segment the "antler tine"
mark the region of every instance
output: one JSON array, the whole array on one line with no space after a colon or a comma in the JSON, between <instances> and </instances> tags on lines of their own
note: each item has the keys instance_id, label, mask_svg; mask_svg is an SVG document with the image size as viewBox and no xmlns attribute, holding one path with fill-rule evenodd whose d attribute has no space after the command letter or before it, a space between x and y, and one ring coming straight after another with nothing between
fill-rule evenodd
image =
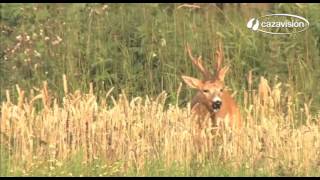
<instances>
[{"instance_id":1,"label":"antler tine","mask_svg":"<svg viewBox=\"0 0 320 180\"><path fill-rule=\"evenodd\" d=\"M215 57L216 61L215 66L216 72L219 72L221 70L221 66L223 62L224 54L222 46L222 43L220 39L218 46L218 49L216 50Z\"/></svg>"},{"instance_id":2,"label":"antler tine","mask_svg":"<svg viewBox=\"0 0 320 180\"><path fill-rule=\"evenodd\" d=\"M199 69L203 76L204 76L205 80L209 80L213 78L213 76L207 69L203 67L202 57L200 55L198 58L194 58L192 55L192 53L189 45L187 42L187 49L189 56L191 59L193 64Z\"/></svg>"}]
</instances>

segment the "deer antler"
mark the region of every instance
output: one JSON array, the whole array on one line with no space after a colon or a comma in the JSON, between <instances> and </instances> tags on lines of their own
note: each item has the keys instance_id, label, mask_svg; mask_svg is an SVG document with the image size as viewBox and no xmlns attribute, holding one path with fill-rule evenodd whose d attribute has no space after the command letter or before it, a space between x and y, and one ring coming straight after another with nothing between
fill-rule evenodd
<instances>
[{"instance_id":1,"label":"deer antler","mask_svg":"<svg viewBox=\"0 0 320 180\"><path fill-rule=\"evenodd\" d=\"M215 67L214 67L217 73L218 72L221 70L221 66L223 62L224 54L221 41L219 41L218 48L215 53L215 61L216 59Z\"/></svg>"},{"instance_id":2,"label":"deer antler","mask_svg":"<svg viewBox=\"0 0 320 180\"><path fill-rule=\"evenodd\" d=\"M199 69L203 76L204 76L205 80L210 80L214 78L212 77L214 77L212 73L205 68L204 69L203 63L200 55L198 58L194 58L192 55L192 53L189 45L187 42L187 49L190 59L191 57L192 62L197 68L198 69Z\"/></svg>"}]
</instances>

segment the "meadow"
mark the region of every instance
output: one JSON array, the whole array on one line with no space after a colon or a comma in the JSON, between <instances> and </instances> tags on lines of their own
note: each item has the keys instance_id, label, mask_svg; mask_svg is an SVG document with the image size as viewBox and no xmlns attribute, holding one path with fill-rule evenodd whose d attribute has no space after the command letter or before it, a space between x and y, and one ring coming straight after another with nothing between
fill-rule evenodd
<instances>
[{"instance_id":1,"label":"meadow","mask_svg":"<svg viewBox=\"0 0 320 180\"><path fill-rule=\"evenodd\" d=\"M318 83L320 76L320 21L320 4L244 4L238 5L226 4L223 11L210 3L184 7L179 4L0 4L0 27L1 31L0 60L0 176L319 176L320 162L320 87ZM181 75L200 77L186 52L186 44L190 45L194 54L201 55L208 67L213 67L215 50L219 41L223 42L225 62L231 69L226 78L226 84L233 92L245 123L243 128L236 130L226 128L218 130L216 134L211 134L212 127L208 118L204 119L207 125L204 129L196 129L195 116L190 110L190 101L195 92L182 83ZM304 32L288 35L272 35L250 31L246 26L248 19L272 13L288 13L303 16L310 22L310 27Z\"/></svg>"}]
</instances>

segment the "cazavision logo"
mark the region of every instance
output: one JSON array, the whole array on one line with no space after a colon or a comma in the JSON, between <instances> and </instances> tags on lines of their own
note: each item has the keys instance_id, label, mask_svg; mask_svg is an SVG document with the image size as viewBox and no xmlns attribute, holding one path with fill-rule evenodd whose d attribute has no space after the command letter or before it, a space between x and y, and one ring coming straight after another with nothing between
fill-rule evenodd
<instances>
[{"instance_id":1,"label":"cazavision logo","mask_svg":"<svg viewBox=\"0 0 320 180\"><path fill-rule=\"evenodd\" d=\"M254 31L258 31L270 34L291 34L298 33L304 31L309 27L309 23L308 20L300 16L289 14L271 14L263 16L262 16L258 18L252 18L248 21L247 26L250 29Z\"/></svg>"}]
</instances>

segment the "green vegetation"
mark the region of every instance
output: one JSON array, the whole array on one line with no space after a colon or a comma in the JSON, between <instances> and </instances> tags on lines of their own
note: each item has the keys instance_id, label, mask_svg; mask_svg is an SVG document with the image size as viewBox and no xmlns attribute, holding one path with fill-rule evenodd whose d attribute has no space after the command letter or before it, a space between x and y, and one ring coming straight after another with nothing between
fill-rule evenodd
<instances>
[{"instance_id":1,"label":"green vegetation","mask_svg":"<svg viewBox=\"0 0 320 180\"><path fill-rule=\"evenodd\" d=\"M0 133L0 176L144 176L227 176L320 175L315 169L320 168L302 151L300 159L296 156L300 151L283 154L285 150L281 147L273 152L274 144L299 148L303 147L303 129L297 129L306 124L319 121L320 93L320 4L279 4L243 5L239 6L227 4L223 11L211 4L203 4L200 8L192 7L181 7L181 4L2 4L0 6ZM165 91L169 95L161 108L170 109L170 104L179 103L174 111L164 111L165 116L176 115L173 119L178 121L185 117L185 108L195 91L184 86L178 94L182 74L199 77L199 73L192 64L185 48L188 43L191 47L194 55L201 55L207 67L212 67L214 60L214 51L222 39L226 64L230 65L230 71L226 78L226 84L236 93L236 97L248 125L247 134L243 134L243 147L251 145L246 135L256 137L262 137L260 132L248 133L255 128L256 122L262 123L260 129L264 128L274 134L269 138L270 154L275 153L278 159L272 161L266 157L260 157L258 149L253 150L252 158L261 158L261 169L255 169L255 164L240 164L248 161L247 156L241 156L237 169L225 162L237 156L230 155L223 163L217 160L197 161L189 160L183 164L172 162L170 157L181 157L173 152L161 158L142 158L138 165L127 167L126 159L129 155L124 152L111 154L120 159L95 158L89 163L83 160L88 152L75 151L69 152L67 147L58 147L64 152L68 152L68 158L59 157L52 160L42 155L39 161L31 157L38 152L50 152L50 144L43 146L34 141L18 144L33 136L42 137L41 132L30 127L48 128L48 132L60 134L54 125L46 125L44 118L48 110L56 112L59 116L50 116L51 120L63 120L64 112L73 113L64 102L71 96L66 93L62 77L64 73L68 78L68 89L74 101L85 105L89 112L94 111L86 104L95 103L99 104L100 122L110 121L102 116L113 117L113 109L104 103L119 108L123 102L112 101L106 97L107 92L114 87L109 97L117 97L123 91L128 97L129 101L134 97L154 97ZM304 32L288 35L272 35L249 30L246 25L250 18L263 16L271 13L286 13L304 16L310 23L310 27ZM259 85L261 76L268 80L273 92L282 92L272 105L259 105L254 100ZM152 131L144 129L156 137L155 142L164 143L163 137L152 133L163 130L160 124L161 113L157 112L156 119L151 119L146 116L134 116L138 122L157 122ZM279 137L264 119L278 125L292 119L289 130L285 125L280 126L284 132L291 132L288 143ZM33 97L44 92L44 81L48 82L49 97L56 98L58 102L44 103L51 100L42 96L43 102L30 103ZM89 92L92 82L96 102L81 96L76 92ZM190 156L190 151L183 151L184 144L176 139L166 139L174 144L179 144L180 150ZM152 149L173 151L171 146L163 149L158 149L145 138L144 145ZM129 143L134 144L140 142L138 135L125 142L119 143L121 147ZM75 118L86 109L70 103L72 110L76 109ZM25 162L35 163L31 165L19 164L20 154L28 155ZM132 122L133 130L126 127L121 131L128 133L141 128ZM163 132L172 135L182 133L171 129ZM319 135L319 131L313 123L312 135ZM25 125L26 129L14 125L17 120ZM117 115L120 121L125 120L120 109ZM310 154L318 158L320 153L312 149ZM314 147L319 147L319 137L314 139ZM270 89L269 99L276 98ZM102 150L98 148L96 155L104 154ZM79 123L77 132L84 132ZM81 102L75 101L76 97L82 97ZM43 120L42 125L33 122ZM191 124L186 123L182 126L186 128ZM89 127L95 131L96 125ZM60 138L55 144L65 140ZM51 140L47 134L46 142ZM299 160L305 163L299 166ZM274 167L282 163L281 168ZM64 123L57 124L63 128ZM8 103L8 95L12 101ZM31 112L29 108L38 110ZM266 110L266 114L258 115ZM104 131L100 130L101 138ZM63 108L56 111L58 106ZM26 133L19 134L20 130ZM300 139L295 141L297 135ZM190 139L188 146L192 144ZM135 161L131 159L129 164Z\"/></svg>"},{"instance_id":2,"label":"green vegetation","mask_svg":"<svg viewBox=\"0 0 320 180\"><path fill-rule=\"evenodd\" d=\"M1 4L0 8L1 20L1 37L0 75L1 93L0 100L4 101L5 89L15 91L15 84L19 84L24 89L28 90L42 85L42 81L47 80L50 89L60 97L63 93L61 75L66 74L71 85L71 91L78 89L87 91L89 82L94 82L94 88L99 95L104 95L110 87L115 87L114 94L118 94L123 90L130 96L156 95L164 90L170 93L170 99L173 103L176 97L175 93L181 81L180 74L198 75L185 51L186 42L190 44L195 54L202 55L206 64L211 64L215 47L219 38L224 41L226 64L230 64L232 70L227 79L230 87L239 92L240 96L245 88L248 72L253 69L254 81L256 85L261 75L271 80L277 76L281 82L290 84L293 92L300 92L299 97L304 101L320 102L320 87L317 82L320 77L319 44L320 28L319 17L320 4L274 4L267 8L260 8L261 4L251 8L244 5L239 10L233 5L228 5L222 14L215 6L206 5L199 9L187 8L178 8L179 4ZM255 33L247 29L246 22L253 17L258 17L268 13L288 13L301 15L309 20L310 28L305 32L292 35L272 35L261 33ZM192 90L183 90L180 95L185 103L190 97ZM314 111L319 104L313 104Z\"/></svg>"}]
</instances>

